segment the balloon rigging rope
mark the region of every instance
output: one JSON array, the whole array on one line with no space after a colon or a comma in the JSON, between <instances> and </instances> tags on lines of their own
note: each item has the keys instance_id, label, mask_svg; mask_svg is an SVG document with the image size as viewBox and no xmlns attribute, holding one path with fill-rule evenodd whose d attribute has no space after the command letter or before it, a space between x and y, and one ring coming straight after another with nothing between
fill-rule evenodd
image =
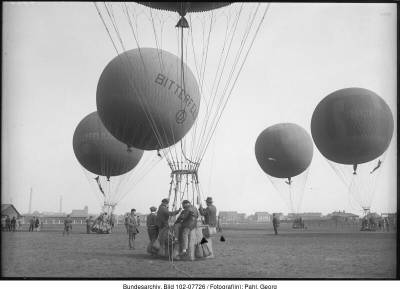
<instances>
[{"instance_id":1,"label":"balloon rigging rope","mask_svg":"<svg viewBox=\"0 0 400 289\"><path fill-rule=\"evenodd\" d=\"M226 41L227 36L225 36L225 40L222 49L221 53L220 62L224 59L223 65L219 75L218 75L220 64L219 65L216 72L214 79L213 87L214 87L217 79L218 79L217 84L217 89L216 87L214 95L213 93L213 88L210 93L212 99L210 107L210 110L207 110L206 118L207 122L205 122L205 126L206 126L208 122L208 118L212 117L211 116L212 109L214 105L219 85L221 81L223 73L225 70L225 68L229 54L233 41L237 27L237 26L239 22L240 13L238 13L235 23L233 23L234 30L231 34L232 36L230 39L227 52L223 58L223 51L225 50L226 44L229 41ZM243 4L240 8L242 9ZM210 32L211 34L211 30L210 28ZM205 128L203 128L204 132Z\"/></svg>"},{"instance_id":2,"label":"balloon rigging rope","mask_svg":"<svg viewBox=\"0 0 400 289\"><path fill-rule=\"evenodd\" d=\"M101 13L99 7L98 7L96 2L93 2L101 20L102 20L102 22L109 36L109 38L110 38L117 55L119 54L119 52L114 41L113 40L113 39L107 25L104 19L104 18Z\"/></svg>"},{"instance_id":3,"label":"balloon rigging rope","mask_svg":"<svg viewBox=\"0 0 400 289\"><path fill-rule=\"evenodd\" d=\"M144 170L142 170L142 175L138 176L135 180L132 186L133 187L137 185L147 176L149 172L153 170L153 168L157 166L160 163L161 159L162 158L158 158L154 163L150 164L150 166ZM128 190L123 194L122 195L118 201L118 202L122 200L127 195L129 191Z\"/></svg>"},{"instance_id":4,"label":"balloon rigging rope","mask_svg":"<svg viewBox=\"0 0 400 289\"><path fill-rule=\"evenodd\" d=\"M259 32L260 29L265 18L270 7L270 3L268 3L266 8L260 21L253 37L250 44L249 48L246 53L243 61L235 78L232 86L228 94L228 96L222 109L222 111L224 111L226 107L228 101L231 96L233 89L235 86L239 76L244 66L244 64L254 43L256 37ZM204 158L205 153L212 137L220 120L222 113L219 116L216 124L212 130L211 134L201 156L200 161Z\"/></svg>"},{"instance_id":5,"label":"balloon rigging rope","mask_svg":"<svg viewBox=\"0 0 400 289\"><path fill-rule=\"evenodd\" d=\"M161 160L160 158L155 159L153 158L149 158L142 163L138 165L140 166L133 169L133 170L122 176L121 175L121 180L118 184L117 188L115 190L115 194L113 197L113 202L118 203L128 194L130 190L140 183L141 181Z\"/></svg>"}]
</instances>

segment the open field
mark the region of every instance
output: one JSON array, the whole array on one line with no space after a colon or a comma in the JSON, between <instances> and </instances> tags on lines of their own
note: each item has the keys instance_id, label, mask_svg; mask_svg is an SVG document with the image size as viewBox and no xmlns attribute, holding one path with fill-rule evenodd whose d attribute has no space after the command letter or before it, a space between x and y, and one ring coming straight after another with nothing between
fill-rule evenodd
<instances>
[{"instance_id":1,"label":"open field","mask_svg":"<svg viewBox=\"0 0 400 289\"><path fill-rule=\"evenodd\" d=\"M291 278L374 278L383 279L396 277L396 234L392 232L359 232L356 227L323 229L313 228L304 231L290 229L289 224L282 224L280 234L275 236L270 225L243 226L225 226L223 234L227 242L220 242L218 235L213 243L216 258L191 262L176 261L175 265L194 278L270 278L274 279ZM121 225L112 235L85 234L85 225L74 225L72 235L62 237L62 226L52 225L39 232L2 232L2 277L52 277L125 278L129 279L140 278L188 278L185 274L174 269L168 261L149 256L146 252L148 237L143 227L136 243L136 250L128 250L128 238Z\"/></svg>"}]
</instances>

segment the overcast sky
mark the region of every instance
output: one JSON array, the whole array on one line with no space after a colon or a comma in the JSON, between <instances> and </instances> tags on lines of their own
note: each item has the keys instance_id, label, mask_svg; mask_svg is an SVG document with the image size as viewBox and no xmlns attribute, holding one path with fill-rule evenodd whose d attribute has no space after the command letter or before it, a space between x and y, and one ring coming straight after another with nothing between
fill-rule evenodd
<instances>
[{"instance_id":1,"label":"overcast sky","mask_svg":"<svg viewBox=\"0 0 400 289\"><path fill-rule=\"evenodd\" d=\"M256 211L289 212L287 207L257 163L254 153L254 144L260 132L268 126L281 122L295 122L309 131L312 111L322 98L335 90L347 87L364 87L377 93L388 103L396 120L396 62L396 4L333 4L273 3L253 48L206 157L200 169L200 176L205 196L213 196L218 210L234 210L248 214ZM28 211L29 191L33 187L32 210L47 211L58 211L59 197L63 195L63 212L88 206L91 213L99 213L99 203L73 153L72 138L76 126L83 117L96 110L95 94L98 79L105 65L115 56L115 52L92 3L3 3L2 176L2 203L13 202L18 210L24 213ZM338 209L361 214L356 203L350 201L345 186L315 147L302 205L302 211L328 213ZM163 160L137 185L117 207L117 213L124 213L134 206L140 212L146 213L150 206L159 204L161 199L167 195L169 187L169 168ZM396 192L397 124L395 124L395 134L390 145L372 205L372 211L393 213L396 209Z\"/></svg>"}]
</instances>

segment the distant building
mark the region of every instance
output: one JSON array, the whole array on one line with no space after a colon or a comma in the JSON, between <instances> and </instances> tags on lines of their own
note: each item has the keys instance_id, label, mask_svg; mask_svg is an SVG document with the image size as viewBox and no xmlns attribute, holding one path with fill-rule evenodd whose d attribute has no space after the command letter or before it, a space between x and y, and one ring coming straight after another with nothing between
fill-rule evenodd
<instances>
[{"instance_id":1,"label":"distant building","mask_svg":"<svg viewBox=\"0 0 400 289\"><path fill-rule=\"evenodd\" d=\"M245 213L239 213L236 211L220 211L219 216L221 225L222 224L228 224L245 223L246 221L246 217Z\"/></svg>"},{"instance_id":2,"label":"distant building","mask_svg":"<svg viewBox=\"0 0 400 289\"><path fill-rule=\"evenodd\" d=\"M288 221L288 216L286 216L282 213L281 212L277 213L274 213L279 220L282 221ZM272 216L271 219L272 221Z\"/></svg>"},{"instance_id":3,"label":"distant building","mask_svg":"<svg viewBox=\"0 0 400 289\"><path fill-rule=\"evenodd\" d=\"M272 218L272 215L267 212L256 212L254 215L253 221L259 223L267 223L271 222Z\"/></svg>"},{"instance_id":4,"label":"distant building","mask_svg":"<svg viewBox=\"0 0 400 289\"><path fill-rule=\"evenodd\" d=\"M2 204L1 207L1 216L2 220L4 216L5 219L8 215L11 218L16 217L14 218L18 219L22 218L22 216L16 209L12 204Z\"/></svg>"},{"instance_id":5,"label":"distant building","mask_svg":"<svg viewBox=\"0 0 400 289\"><path fill-rule=\"evenodd\" d=\"M340 211L335 211L332 213L327 215L327 218L336 220L345 221L357 221L359 220L359 216L351 213L346 213L343 209L343 211L338 210Z\"/></svg>"},{"instance_id":6,"label":"distant building","mask_svg":"<svg viewBox=\"0 0 400 289\"><path fill-rule=\"evenodd\" d=\"M70 214L70 216L72 220L73 224L84 224L86 220L89 216L88 211L88 206L85 206L84 209L80 210L81 209L73 209Z\"/></svg>"},{"instance_id":7,"label":"distant building","mask_svg":"<svg viewBox=\"0 0 400 289\"><path fill-rule=\"evenodd\" d=\"M44 224L63 224L65 219L67 215L67 213L59 212L43 212L41 213L37 211L35 211L31 214L25 214L24 217L23 223L27 223L34 216L38 217L40 221ZM70 214L69 214L72 220L73 224L84 224L86 220L89 216L96 216L88 213L88 206L85 206L84 209L76 209L72 210Z\"/></svg>"},{"instance_id":8,"label":"distant building","mask_svg":"<svg viewBox=\"0 0 400 289\"><path fill-rule=\"evenodd\" d=\"M322 213L318 212L305 212L303 213L290 213L288 214L288 218L289 220L293 220L298 218L302 218L304 220L319 220L323 219Z\"/></svg>"}]
</instances>

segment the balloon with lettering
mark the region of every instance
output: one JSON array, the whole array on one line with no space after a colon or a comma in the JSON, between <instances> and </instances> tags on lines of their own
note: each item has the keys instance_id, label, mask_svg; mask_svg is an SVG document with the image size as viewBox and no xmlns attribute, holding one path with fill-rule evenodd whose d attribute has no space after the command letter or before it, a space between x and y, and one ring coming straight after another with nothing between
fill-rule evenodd
<instances>
[{"instance_id":1,"label":"balloon with lettering","mask_svg":"<svg viewBox=\"0 0 400 289\"><path fill-rule=\"evenodd\" d=\"M105 126L116 138L130 147L134 147L145 150L163 149L176 143L183 138L190 129L195 121L200 107L200 91L195 77L187 65L181 62L180 58L164 50L152 48L139 48L124 52L110 61L103 71L98 82L96 98L98 113Z\"/></svg>"},{"instance_id":2,"label":"balloon with lettering","mask_svg":"<svg viewBox=\"0 0 400 289\"><path fill-rule=\"evenodd\" d=\"M109 133L103 125L96 111L83 118L76 128L73 137L73 149L76 157L80 164L91 173L101 176L105 176L108 178L124 174L132 170L139 162L143 154L143 150L133 148L128 151L126 145L119 141Z\"/></svg>"}]
</instances>

